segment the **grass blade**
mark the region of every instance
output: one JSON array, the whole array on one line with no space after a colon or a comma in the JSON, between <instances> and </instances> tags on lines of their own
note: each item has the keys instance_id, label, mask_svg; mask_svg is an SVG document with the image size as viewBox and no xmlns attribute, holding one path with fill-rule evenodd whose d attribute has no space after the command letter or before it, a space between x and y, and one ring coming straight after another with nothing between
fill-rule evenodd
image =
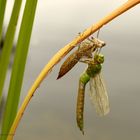
<instances>
[{"instance_id":1,"label":"grass blade","mask_svg":"<svg viewBox=\"0 0 140 140\"><path fill-rule=\"evenodd\" d=\"M10 128L16 115L19 101L20 94L23 78L25 65L26 63L26 59L28 51L29 45L32 29L35 13L36 10L37 0L26 0L26 3L23 16L19 34L18 39L16 51L13 67L12 72L9 89L8 94L8 96L6 104L6 108L5 108L3 124L2 131L3 134L8 134ZM6 140L6 137L8 136L2 136L2 139L0 140Z\"/></svg>"},{"instance_id":2,"label":"grass blade","mask_svg":"<svg viewBox=\"0 0 140 140\"><path fill-rule=\"evenodd\" d=\"M2 33L3 23L5 13L5 9L7 0L0 0L0 42L1 40Z\"/></svg>"},{"instance_id":3,"label":"grass blade","mask_svg":"<svg viewBox=\"0 0 140 140\"><path fill-rule=\"evenodd\" d=\"M3 88L6 75L6 72L8 67L10 55L13 44L14 37L17 23L20 9L21 8L21 4L22 0L15 0L15 1L12 13L8 27L5 38L4 44L1 55L0 62L0 101L1 103L1 99Z\"/></svg>"}]
</instances>

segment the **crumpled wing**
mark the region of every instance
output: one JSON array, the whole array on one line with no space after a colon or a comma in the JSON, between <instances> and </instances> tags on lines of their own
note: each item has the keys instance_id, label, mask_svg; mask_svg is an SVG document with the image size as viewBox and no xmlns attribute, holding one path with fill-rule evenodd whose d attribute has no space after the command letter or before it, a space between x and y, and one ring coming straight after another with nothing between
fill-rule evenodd
<instances>
[{"instance_id":1,"label":"crumpled wing","mask_svg":"<svg viewBox=\"0 0 140 140\"><path fill-rule=\"evenodd\" d=\"M90 79L90 88L91 92L90 93L90 97L95 107L96 111L97 112L99 116L103 116L109 113L110 109L109 108L109 101L106 88L105 85L105 84L101 75L101 73L97 74L95 77L91 78Z\"/></svg>"}]
</instances>

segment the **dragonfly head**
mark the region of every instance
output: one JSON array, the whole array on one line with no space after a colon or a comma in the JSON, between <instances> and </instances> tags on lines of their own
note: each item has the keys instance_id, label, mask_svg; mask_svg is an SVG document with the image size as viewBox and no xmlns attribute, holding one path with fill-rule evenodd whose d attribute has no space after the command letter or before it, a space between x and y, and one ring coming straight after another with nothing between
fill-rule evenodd
<instances>
[{"instance_id":1,"label":"dragonfly head","mask_svg":"<svg viewBox=\"0 0 140 140\"><path fill-rule=\"evenodd\" d=\"M105 46L107 44L105 42L97 38L92 37L92 40L97 48L101 48Z\"/></svg>"},{"instance_id":2,"label":"dragonfly head","mask_svg":"<svg viewBox=\"0 0 140 140\"><path fill-rule=\"evenodd\" d=\"M104 61L104 55L100 54L95 54L94 58L95 62L100 63L98 64L102 64Z\"/></svg>"}]
</instances>

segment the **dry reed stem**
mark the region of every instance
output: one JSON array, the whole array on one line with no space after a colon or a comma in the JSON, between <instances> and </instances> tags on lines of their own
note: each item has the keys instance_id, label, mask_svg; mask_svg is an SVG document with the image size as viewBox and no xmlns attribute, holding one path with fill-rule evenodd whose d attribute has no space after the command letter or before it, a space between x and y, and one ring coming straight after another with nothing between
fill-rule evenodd
<instances>
[{"instance_id":1,"label":"dry reed stem","mask_svg":"<svg viewBox=\"0 0 140 140\"><path fill-rule=\"evenodd\" d=\"M44 68L39 75L28 92L28 93L23 102L19 110L11 128L9 134L7 138L7 140L13 140L13 137L15 133L17 127L27 106L33 95L36 90L44 79L56 64L66 55L79 43L81 42L95 32L101 28L101 27L109 22L121 14L125 12L136 5L140 3L140 0L128 0L128 1L109 14L99 21L90 27L82 33L71 42L68 44L63 48L56 53Z\"/></svg>"}]
</instances>

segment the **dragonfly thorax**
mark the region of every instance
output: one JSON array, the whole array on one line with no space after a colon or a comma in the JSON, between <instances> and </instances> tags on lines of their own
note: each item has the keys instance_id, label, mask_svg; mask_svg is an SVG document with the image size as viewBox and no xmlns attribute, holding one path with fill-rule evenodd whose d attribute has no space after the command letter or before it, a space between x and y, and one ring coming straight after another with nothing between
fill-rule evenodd
<instances>
[{"instance_id":1,"label":"dragonfly thorax","mask_svg":"<svg viewBox=\"0 0 140 140\"><path fill-rule=\"evenodd\" d=\"M86 72L90 77L93 77L100 72L102 67L101 64L89 64L87 69Z\"/></svg>"}]
</instances>

